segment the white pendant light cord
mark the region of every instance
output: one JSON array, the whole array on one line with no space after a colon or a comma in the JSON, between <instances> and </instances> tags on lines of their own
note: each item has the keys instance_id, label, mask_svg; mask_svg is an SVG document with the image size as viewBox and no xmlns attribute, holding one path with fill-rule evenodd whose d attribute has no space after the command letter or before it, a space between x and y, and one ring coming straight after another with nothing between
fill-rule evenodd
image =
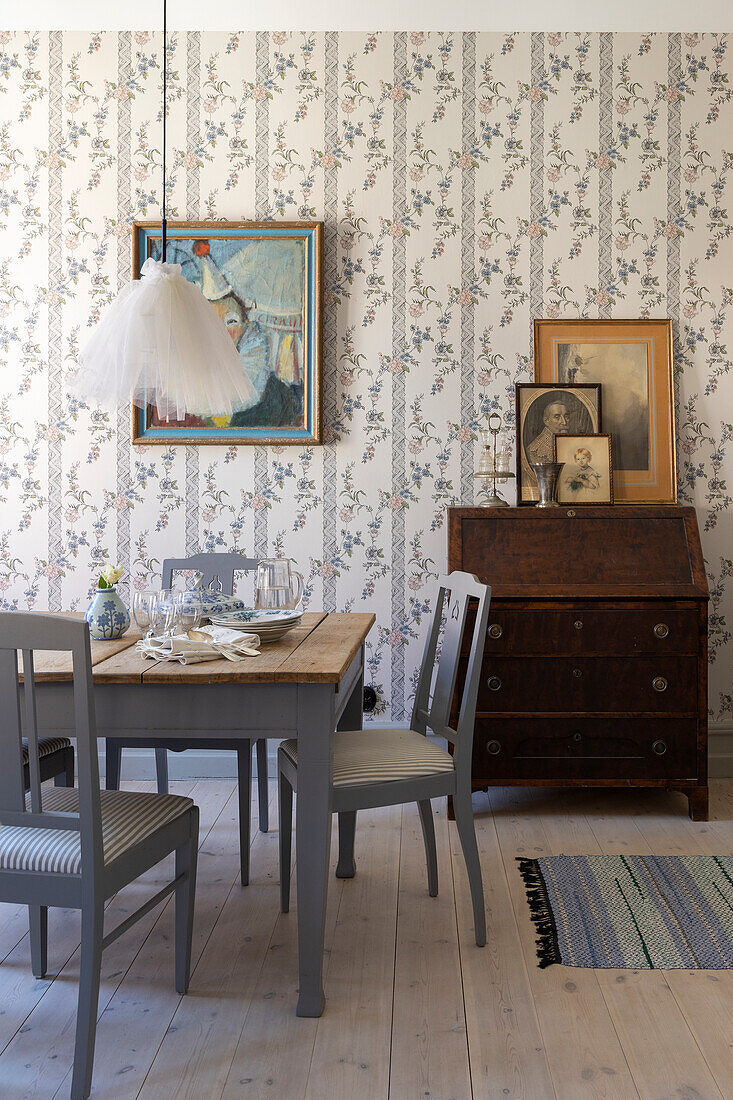
<instances>
[{"instance_id":1,"label":"white pendant light cord","mask_svg":"<svg viewBox=\"0 0 733 1100\"><path fill-rule=\"evenodd\" d=\"M238 351L224 324L196 284L183 277L180 264L167 264L167 97L168 63L167 0L163 0L162 145L161 259L145 258L139 277L121 289L80 354L79 367L70 383L70 390L83 401L111 407L130 401L144 411L155 405L158 420L181 422L189 413L198 417L231 417L234 412L257 403L257 392L245 371Z\"/></svg>"},{"instance_id":2,"label":"white pendant light cord","mask_svg":"<svg viewBox=\"0 0 733 1100\"><path fill-rule=\"evenodd\" d=\"M161 260L165 264L167 249L167 183L166 176L167 90L168 51L167 32L167 0L163 0L163 104L162 127L162 217L161 221L162 227L162 243Z\"/></svg>"}]
</instances>

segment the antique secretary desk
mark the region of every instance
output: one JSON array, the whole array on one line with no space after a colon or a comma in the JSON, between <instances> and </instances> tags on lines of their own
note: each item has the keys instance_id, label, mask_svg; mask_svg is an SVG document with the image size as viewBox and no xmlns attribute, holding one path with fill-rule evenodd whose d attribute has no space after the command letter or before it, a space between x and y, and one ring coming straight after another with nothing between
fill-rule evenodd
<instances>
[{"instance_id":1,"label":"antique secretary desk","mask_svg":"<svg viewBox=\"0 0 733 1100\"><path fill-rule=\"evenodd\" d=\"M458 507L448 509L448 567L474 573L493 588L477 707L472 774L473 790L499 785L664 787L685 792L693 819L707 819L707 585L695 513L691 507L560 507L551 509Z\"/></svg>"}]
</instances>

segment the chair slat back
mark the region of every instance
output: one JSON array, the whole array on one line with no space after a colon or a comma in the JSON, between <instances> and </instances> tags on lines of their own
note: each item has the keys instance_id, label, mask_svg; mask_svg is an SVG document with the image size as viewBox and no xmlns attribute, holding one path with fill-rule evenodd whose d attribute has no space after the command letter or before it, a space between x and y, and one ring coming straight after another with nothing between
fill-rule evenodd
<instances>
[{"instance_id":1,"label":"chair slat back","mask_svg":"<svg viewBox=\"0 0 733 1100\"><path fill-rule=\"evenodd\" d=\"M239 572L247 572L257 569L258 559L250 558L235 552L225 553L203 553L184 558L170 558L163 561L161 574L162 588L171 588L173 572L192 570L202 573L202 587L208 587L216 577L221 581L223 594L233 595L234 585L234 573Z\"/></svg>"},{"instance_id":2,"label":"chair slat back","mask_svg":"<svg viewBox=\"0 0 733 1100\"><path fill-rule=\"evenodd\" d=\"M31 803L31 808L34 813L42 812L41 796L40 763L38 741L35 683L33 651L29 649L23 649L24 696L25 702L25 734L28 744L28 756Z\"/></svg>"},{"instance_id":3,"label":"chair slat back","mask_svg":"<svg viewBox=\"0 0 733 1100\"><path fill-rule=\"evenodd\" d=\"M0 726L0 751L4 765L0 770L0 822L7 825L65 831L80 831L81 837L82 874L92 875L102 864L103 857L98 765L89 628L86 622L64 617L15 612L0 613L0 697L5 717ZM75 726L79 803L79 813L44 812L38 753L38 729L34 650L72 652ZM26 809L22 737L27 737L31 807ZM23 653L23 685L19 681L18 650Z\"/></svg>"},{"instance_id":4,"label":"chair slat back","mask_svg":"<svg viewBox=\"0 0 733 1100\"><path fill-rule=\"evenodd\" d=\"M455 571L438 579L438 592L430 630L426 642L412 716L412 728L424 733L426 725L438 735L446 737L453 745L457 770L470 765L477 694L490 604L490 587L480 583L475 575ZM456 730L449 726L450 716L470 600L478 601L475 617L457 726ZM445 623L441 640L440 635L443 618Z\"/></svg>"},{"instance_id":5,"label":"chair slat back","mask_svg":"<svg viewBox=\"0 0 733 1100\"><path fill-rule=\"evenodd\" d=\"M23 812L25 805L25 789L22 744L21 702L18 681L18 668L17 651L13 649L0 649L0 698L2 702L3 720L0 726L0 749L2 753L3 765L0 769L0 821L4 810Z\"/></svg>"}]
</instances>

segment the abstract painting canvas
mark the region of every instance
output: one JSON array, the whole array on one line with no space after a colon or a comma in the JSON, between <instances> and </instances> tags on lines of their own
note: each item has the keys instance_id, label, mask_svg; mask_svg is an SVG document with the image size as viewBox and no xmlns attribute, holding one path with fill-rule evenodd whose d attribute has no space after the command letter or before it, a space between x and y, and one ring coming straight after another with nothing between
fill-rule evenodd
<instances>
[{"instance_id":1,"label":"abstract painting canvas","mask_svg":"<svg viewBox=\"0 0 733 1100\"><path fill-rule=\"evenodd\" d=\"M153 398L144 409L133 408L133 439L135 443L310 444L321 443L321 379L320 286L322 266L322 223L233 223L214 222L208 223L168 223L167 262L181 265L183 277L196 284L224 324L239 354L248 400L231 415L203 416L191 410L182 421L167 416ZM133 224L133 271L136 279L146 258L161 259L161 224L146 222Z\"/></svg>"}]
</instances>

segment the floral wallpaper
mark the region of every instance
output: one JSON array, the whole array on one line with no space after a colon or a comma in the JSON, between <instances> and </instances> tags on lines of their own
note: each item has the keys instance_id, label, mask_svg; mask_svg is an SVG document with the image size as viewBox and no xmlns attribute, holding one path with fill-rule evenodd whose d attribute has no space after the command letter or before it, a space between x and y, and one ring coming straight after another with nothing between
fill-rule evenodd
<instances>
[{"instance_id":1,"label":"floral wallpaper","mask_svg":"<svg viewBox=\"0 0 733 1100\"><path fill-rule=\"evenodd\" d=\"M221 548L292 556L305 574L310 606L376 611L367 657L381 712L401 721L407 714L434 574L446 567L446 504L473 501L477 426L494 409L512 426L512 384L531 377L533 316L672 316L676 326L680 500L697 506L711 586L711 709L718 722L731 719L731 523L733 299L730 202L733 189L731 38L723 34L179 33L170 41L170 212L177 219L323 219L325 223L325 447L131 447L128 409L112 415L69 398L66 383L77 353L104 306L131 274L130 221L159 216L161 41L149 33L31 33L0 33L0 600L5 608L83 609L94 574L109 560L126 567L122 595L155 579L166 555Z\"/></svg>"}]
</instances>

